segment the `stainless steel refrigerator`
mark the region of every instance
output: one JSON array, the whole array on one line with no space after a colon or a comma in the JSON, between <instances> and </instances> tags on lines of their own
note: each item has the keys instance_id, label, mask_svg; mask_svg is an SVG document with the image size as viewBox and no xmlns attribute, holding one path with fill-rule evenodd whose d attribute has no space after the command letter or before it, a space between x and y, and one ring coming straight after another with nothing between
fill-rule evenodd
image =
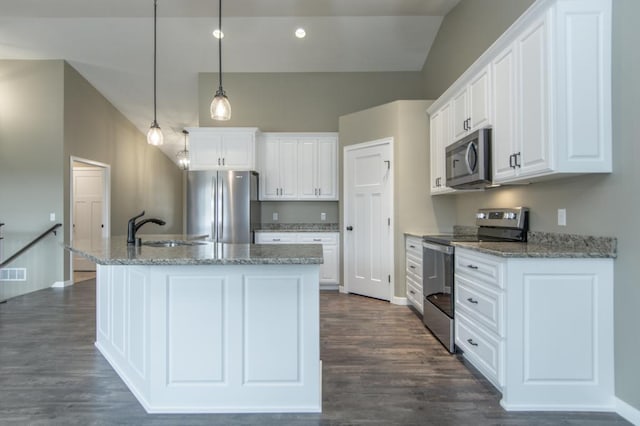
<instances>
[{"instance_id":1,"label":"stainless steel refrigerator","mask_svg":"<svg viewBox=\"0 0 640 426\"><path fill-rule=\"evenodd\" d=\"M254 231L261 221L260 210L260 203L258 199L258 173L253 171L189 171L187 182L187 234L192 235L207 235L212 241L224 243L255 243Z\"/></svg>"}]
</instances>

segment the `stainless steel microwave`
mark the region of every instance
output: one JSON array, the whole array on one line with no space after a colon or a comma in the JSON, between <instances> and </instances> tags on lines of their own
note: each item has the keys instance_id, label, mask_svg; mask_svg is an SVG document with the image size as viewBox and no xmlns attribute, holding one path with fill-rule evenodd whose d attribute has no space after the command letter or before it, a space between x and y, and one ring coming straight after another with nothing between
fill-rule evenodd
<instances>
[{"instance_id":1,"label":"stainless steel microwave","mask_svg":"<svg viewBox=\"0 0 640 426\"><path fill-rule=\"evenodd\" d=\"M446 147L446 186L459 189L473 189L484 188L491 184L492 180L491 171L491 129L484 128L476 131L466 136L460 140Z\"/></svg>"}]
</instances>

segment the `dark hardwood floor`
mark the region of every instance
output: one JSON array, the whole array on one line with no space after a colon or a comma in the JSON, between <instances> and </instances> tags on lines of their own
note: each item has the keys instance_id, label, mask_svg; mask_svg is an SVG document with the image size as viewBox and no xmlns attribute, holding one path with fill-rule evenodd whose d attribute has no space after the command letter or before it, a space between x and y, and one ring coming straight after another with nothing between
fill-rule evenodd
<instances>
[{"instance_id":1,"label":"dark hardwood floor","mask_svg":"<svg viewBox=\"0 0 640 426\"><path fill-rule=\"evenodd\" d=\"M481 377L465 367L461 358L449 355L423 327L419 318L406 307L357 296L326 292L321 294L321 355L323 362L323 414L230 414L148 415L93 345L95 334L95 287L93 279L64 289L47 289L10 300L0 306L0 425L311 425L620 425L629 423L612 413L506 413L499 405L500 395Z\"/></svg>"}]
</instances>

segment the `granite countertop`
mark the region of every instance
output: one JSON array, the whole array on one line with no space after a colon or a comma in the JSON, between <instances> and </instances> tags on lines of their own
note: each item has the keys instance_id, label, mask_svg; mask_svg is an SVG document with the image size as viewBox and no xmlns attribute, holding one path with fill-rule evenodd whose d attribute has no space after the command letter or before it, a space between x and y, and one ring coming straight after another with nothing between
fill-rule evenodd
<instances>
[{"instance_id":1,"label":"granite countertop","mask_svg":"<svg viewBox=\"0 0 640 426\"><path fill-rule=\"evenodd\" d=\"M612 237L603 237L529 231L527 243L509 242L458 242L452 243L456 246L496 256L514 258L617 258L617 239Z\"/></svg>"},{"instance_id":2,"label":"granite countertop","mask_svg":"<svg viewBox=\"0 0 640 426\"><path fill-rule=\"evenodd\" d=\"M298 223L294 224L274 223L264 223L254 230L257 232L339 232L339 223Z\"/></svg>"},{"instance_id":3,"label":"granite countertop","mask_svg":"<svg viewBox=\"0 0 640 426\"><path fill-rule=\"evenodd\" d=\"M141 235L143 245L128 246L124 236L103 239L98 243L92 245L90 241L74 241L72 245L66 244L65 248L86 258L98 264L107 265L254 265L277 264L323 264L322 246L318 244L224 244L201 240L193 241L195 245L182 245L174 247L155 247L143 244L148 241L170 241L174 240L185 241L189 238L181 235Z\"/></svg>"}]
</instances>

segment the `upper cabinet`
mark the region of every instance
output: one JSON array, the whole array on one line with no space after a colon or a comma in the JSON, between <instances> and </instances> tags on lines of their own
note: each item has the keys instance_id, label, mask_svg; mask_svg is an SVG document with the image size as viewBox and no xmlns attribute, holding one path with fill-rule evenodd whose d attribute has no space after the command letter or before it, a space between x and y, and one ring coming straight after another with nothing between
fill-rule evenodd
<instances>
[{"instance_id":1,"label":"upper cabinet","mask_svg":"<svg viewBox=\"0 0 640 426\"><path fill-rule=\"evenodd\" d=\"M258 128L226 128L199 127L195 128L188 128L189 136L190 170L255 170L256 166L255 157L255 144Z\"/></svg>"},{"instance_id":2,"label":"upper cabinet","mask_svg":"<svg viewBox=\"0 0 640 426\"><path fill-rule=\"evenodd\" d=\"M583 173L606 173L612 170L611 89L611 0L538 0L427 110L433 119L447 104L451 109L452 139L455 140L480 127L492 127L492 166L494 183L532 182L537 180Z\"/></svg>"},{"instance_id":3,"label":"upper cabinet","mask_svg":"<svg viewBox=\"0 0 640 426\"><path fill-rule=\"evenodd\" d=\"M259 144L258 154L259 160L259 170L261 177L260 194L262 200L337 200L337 160L338 138L336 133L264 133Z\"/></svg>"},{"instance_id":4,"label":"upper cabinet","mask_svg":"<svg viewBox=\"0 0 640 426\"><path fill-rule=\"evenodd\" d=\"M452 142L451 133L451 104L447 103L443 107L431 115L430 120L430 149L431 183L430 188L431 194L451 193L454 189L446 186L446 172L445 149Z\"/></svg>"},{"instance_id":5,"label":"upper cabinet","mask_svg":"<svg viewBox=\"0 0 640 426\"><path fill-rule=\"evenodd\" d=\"M453 98L451 102L452 112L453 142L480 128L489 126L491 123L490 97L491 93L490 88L491 83L490 72L490 67L487 66L470 79L469 83L462 88Z\"/></svg>"}]
</instances>

